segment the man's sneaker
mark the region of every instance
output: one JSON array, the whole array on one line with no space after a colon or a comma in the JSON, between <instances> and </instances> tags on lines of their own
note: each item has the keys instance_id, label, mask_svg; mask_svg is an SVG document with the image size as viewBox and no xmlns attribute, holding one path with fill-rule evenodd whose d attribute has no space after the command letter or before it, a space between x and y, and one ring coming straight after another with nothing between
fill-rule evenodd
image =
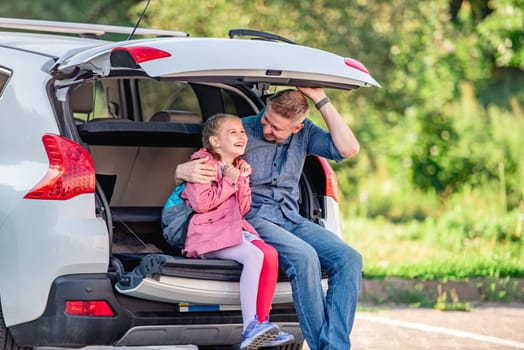
<instances>
[{"instance_id":1,"label":"man's sneaker","mask_svg":"<svg viewBox=\"0 0 524 350\"><path fill-rule=\"evenodd\" d=\"M282 331L280 331L276 337L272 340L266 342L260 347L274 347L294 342L295 339L293 335Z\"/></svg>"},{"instance_id":2,"label":"man's sneaker","mask_svg":"<svg viewBox=\"0 0 524 350\"><path fill-rule=\"evenodd\" d=\"M261 347L265 343L274 339L278 335L279 331L279 327L276 325L269 322L260 323L255 317L248 325L247 328L243 331L242 336L242 341L239 349L246 350L255 350Z\"/></svg>"}]
</instances>

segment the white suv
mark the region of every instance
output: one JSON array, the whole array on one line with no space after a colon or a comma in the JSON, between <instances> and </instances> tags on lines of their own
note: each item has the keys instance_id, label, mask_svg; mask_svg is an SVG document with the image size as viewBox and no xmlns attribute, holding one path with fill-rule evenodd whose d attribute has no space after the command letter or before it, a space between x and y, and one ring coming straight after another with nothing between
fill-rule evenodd
<instances>
[{"instance_id":1,"label":"white suv","mask_svg":"<svg viewBox=\"0 0 524 350\"><path fill-rule=\"evenodd\" d=\"M245 116L257 113L264 105L265 97L278 86L318 86L348 90L378 85L363 65L354 60L316 49L294 44L283 38L268 33L238 30L230 32L230 38L190 38L183 32L137 29L135 34L156 37L112 42L96 38L107 32L130 34L133 28L0 18L0 72L0 202L0 350L26 348L37 346L80 347L88 345L147 345L192 344L209 349L232 347L239 342L242 325L238 282L241 266L233 261L187 259L164 241L160 221L161 208L172 190L174 168L201 145L201 123L214 113L225 112ZM335 175L325 160L311 155L306 162L301 184L301 211L304 216L340 235ZM296 342L283 348L300 349L303 343L287 278L282 274L279 279L271 313L272 320L294 335Z\"/></svg>"}]
</instances>

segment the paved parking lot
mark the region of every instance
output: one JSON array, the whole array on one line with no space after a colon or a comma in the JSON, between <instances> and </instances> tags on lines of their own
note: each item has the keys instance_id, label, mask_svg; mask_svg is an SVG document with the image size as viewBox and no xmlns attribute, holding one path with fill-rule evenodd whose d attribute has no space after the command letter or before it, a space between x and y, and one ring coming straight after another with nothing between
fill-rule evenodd
<instances>
[{"instance_id":1,"label":"paved parking lot","mask_svg":"<svg viewBox=\"0 0 524 350\"><path fill-rule=\"evenodd\" d=\"M369 311L361 311L357 312L352 338L352 349L356 350L379 349L401 349L405 350L434 349L476 349L496 350L509 349L524 349L524 304L491 304L473 308L469 312L455 311L441 311L430 309L426 309L402 307L369 309Z\"/></svg>"}]
</instances>

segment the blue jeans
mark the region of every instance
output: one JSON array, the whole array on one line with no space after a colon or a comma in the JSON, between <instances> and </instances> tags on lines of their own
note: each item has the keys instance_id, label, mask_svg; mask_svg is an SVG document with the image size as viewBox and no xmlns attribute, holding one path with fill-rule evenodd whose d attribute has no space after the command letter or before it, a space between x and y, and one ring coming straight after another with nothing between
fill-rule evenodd
<instances>
[{"instance_id":1,"label":"blue jeans","mask_svg":"<svg viewBox=\"0 0 524 350\"><path fill-rule=\"evenodd\" d=\"M349 337L353 325L362 275L362 258L360 254L331 232L305 219L297 224L289 221L279 226L258 216L249 220L264 241L276 248L279 254L279 264L291 281L294 302L303 334L311 350L330 349L348 350L351 345ZM328 276L328 290L325 297L321 285L321 266L327 270Z\"/></svg>"}]
</instances>

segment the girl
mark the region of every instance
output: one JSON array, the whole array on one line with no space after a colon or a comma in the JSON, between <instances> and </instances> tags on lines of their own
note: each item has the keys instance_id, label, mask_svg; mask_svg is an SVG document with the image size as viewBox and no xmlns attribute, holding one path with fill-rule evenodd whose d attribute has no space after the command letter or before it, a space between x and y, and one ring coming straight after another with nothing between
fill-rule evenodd
<instances>
[{"instance_id":1,"label":"girl","mask_svg":"<svg viewBox=\"0 0 524 350\"><path fill-rule=\"evenodd\" d=\"M263 346L277 346L294 340L292 335L279 330L278 326L269 322L269 313L278 275L278 255L275 249L262 241L253 227L242 216L249 211L251 203L251 191L249 185L250 166L245 160L238 158L244 154L248 140L240 118L229 114L217 114L207 119L203 131L203 148L193 154L191 159L207 157L206 163L214 166L217 170L216 180L210 184L187 183L181 196L193 209L194 213L190 221L183 252L190 257L202 257L235 260L243 265L240 281L240 295L244 329L242 335L241 349L257 349Z\"/></svg>"}]
</instances>

